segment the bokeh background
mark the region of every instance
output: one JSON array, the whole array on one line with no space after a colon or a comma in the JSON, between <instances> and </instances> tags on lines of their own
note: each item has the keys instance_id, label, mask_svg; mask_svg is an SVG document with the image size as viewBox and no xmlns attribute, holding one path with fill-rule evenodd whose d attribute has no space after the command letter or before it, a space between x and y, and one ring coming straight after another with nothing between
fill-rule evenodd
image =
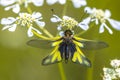
<instances>
[{"instance_id":1,"label":"bokeh background","mask_svg":"<svg viewBox=\"0 0 120 80\"><path fill-rule=\"evenodd\" d=\"M46 49L48 48L42 49L36 48L26 45L26 42L35 37L29 38L27 36L27 29L24 27L17 27L17 30L14 32L10 32L6 30L4 31L1 30L3 26L1 24L0 26L0 80L61 80L60 71L59 72L58 64L55 64L47 66L42 66L41 63L42 59L46 56L51 52L51 49ZM98 27L94 27L92 28L82 35L80 37L86 38L88 39L101 40L109 44L109 47L101 50L91 51L85 51L85 55L92 61L92 67L90 68L85 67L77 64L75 64L70 61L66 65L63 61L63 66L67 80L102 80L103 71L103 67L110 67L110 60L115 59L120 59L120 31L115 30L111 27L113 31L113 33L111 36L105 29L105 32L101 34L98 33ZM56 24L51 23L50 20L51 15L52 17L51 9L54 9L56 14L59 16L62 16L62 13L64 6L59 4L55 4L50 6L45 3L42 7L36 7L32 4L29 4L32 10L35 11L40 11L43 15L44 19L43 19L46 23L46 27L51 33L55 35L57 31L56 28ZM112 14L111 18L120 21L120 13L119 8L120 4L120 0L87 0L88 6L103 9L103 10L108 9L110 10ZM74 8L71 2L69 2L67 8L66 15L73 17L80 22L81 16L83 13L83 8L77 8L79 9ZM0 19L4 17L14 16L15 17L18 15L13 13L11 10L6 12L5 10L4 12L4 7L0 6ZM23 7L21 11L26 11Z\"/></svg>"}]
</instances>

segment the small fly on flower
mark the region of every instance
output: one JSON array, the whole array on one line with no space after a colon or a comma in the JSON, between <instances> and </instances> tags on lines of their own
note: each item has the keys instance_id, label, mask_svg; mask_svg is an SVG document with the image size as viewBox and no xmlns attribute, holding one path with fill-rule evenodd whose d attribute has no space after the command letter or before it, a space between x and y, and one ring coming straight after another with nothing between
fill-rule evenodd
<instances>
[{"instance_id":1,"label":"small fly on flower","mask_svg":"<svg viewBox=\"0 0 120 80\"><path fill-rule=\"evenodd\" d=\"M100 41L96 41L90 40L85 39L74 36L72 30L68 29L64 31L64 36L55 38L53 41L47 40L42 40L34 39L27 42L28 45L35 47L39 47L39 48L47 45L41 45L45 43L44 41L46 41L46 43L51 42L52 44L52 46L56 47L53 50L48 56L43 59L42 64L43 65L47 65L57 63L62 61L63 60L64 60L66 64L70 58L72 62L75 63L81 64L86 66L91 67L91 61L87 58L85 56L82 51L82 49L93 50L100 49L108 47L108 45L104 42Z\"/></svg>"}]
</instances>

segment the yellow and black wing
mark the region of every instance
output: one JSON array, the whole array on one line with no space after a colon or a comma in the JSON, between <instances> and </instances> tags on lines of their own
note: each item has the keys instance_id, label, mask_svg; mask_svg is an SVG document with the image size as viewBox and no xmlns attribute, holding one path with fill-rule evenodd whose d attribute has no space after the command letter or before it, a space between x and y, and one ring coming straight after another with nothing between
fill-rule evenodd
<instances>
[{"instance_id":1,"label":"yellow and black wing","mask_svg":"<svg viewBox=\"0 0 120 80\"><path fill-rule=\"evenodd\" d=\"M47 65L57 63L62 61L62 59L60 51L57 49L59 49L59 45L61 42L62 41L57 41L55 42L51 45L55 46L54 50L46 57L43 59L42 64L43 65Z\"/></svg>"},{"instance_id":2,"label":"yellow and black wing","mask_svg":"<svg viewBox=\"0 0 120 80\"><path fill-rule=\"evenodd\" d=\"M74 53L72 57L72 61L76 63L82 64L89 67L91 66L91 63L89 59L85 57L85 56L82 52L81 50L93 50L102 49L108 47L108 44L104 43L106 42L101 41L97 41L89 40L77 37L74 37L73 39L73 43L77 46L74 47L76 47L76 51Z\"/></svg>"},{"instance_id":3,"label":"yellow and black wing","mask_svg":"<svg viewBox=\"0 0 120 80\"><path fill-rule=\"evenodd\" d=\"M82 52L80 48L81 45L82 47L82 44L75 41L73 41L76 46L76 50L73 55L71 59L72 59L72 62L84 65L88 67L91 67L91 63L89 59L85 57L85 56Z\"/></svg>"},{"instance_id":4,"label":"yellow and black wing","mask_svg":"<svg viewBox=\"0 0 120 80\"><path fill-rule=\"evenodd\" d=\"M27 44L27 45L38 48L47 49L54 47L52 46L55 41L56 43L56 40L60 40L62 38L60 37L55 37L53 38L48 39L50 40L37 39L33 39L28 41Z\"/></svg>"}]
</instances>

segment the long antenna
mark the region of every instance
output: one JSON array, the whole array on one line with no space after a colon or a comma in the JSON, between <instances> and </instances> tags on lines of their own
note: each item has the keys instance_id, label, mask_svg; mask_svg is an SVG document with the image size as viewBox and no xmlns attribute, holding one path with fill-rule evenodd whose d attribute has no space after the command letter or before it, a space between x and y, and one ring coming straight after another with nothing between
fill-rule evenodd
<instances>
[{"instance_id":1,"label":"long antenna","mask_svg":"<svg viewBox=\"0 0 120 80\"><path fill-rule=\"evenodd\" d=\"M84 11L81 16L80 19L80 23L86 15L87 13L87 11ZM80 29L76 28L74 29L76 33L80 31L78 30Z\"/></svg>"},{"instance_id":2,"label":"long antenna","mask_svg":"<svg viewBox=\"0 0 120 80\"><path fill-rule=\"evenodd\" d=\"M82 20L85 16L87 14L87 10L86 12L85 10L80 19L81 22Z\"/></svg>"}]
</instances>

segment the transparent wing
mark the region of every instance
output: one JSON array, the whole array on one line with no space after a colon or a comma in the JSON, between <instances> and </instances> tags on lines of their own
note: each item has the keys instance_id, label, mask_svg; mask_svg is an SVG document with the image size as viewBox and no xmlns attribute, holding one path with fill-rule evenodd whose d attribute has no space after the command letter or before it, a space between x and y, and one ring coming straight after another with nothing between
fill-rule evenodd
<instances>
[{"instance_id":1,"label":"transparent wing","mask_svg":"<svg viewBox=\"0 0 120 80\"><path fill-rule=\"evenodd\" d=\"M81 50L80 50L79 46L76 46L76 50L72 57L72 62L84 65L84 66L91 67L91 63L89 59L85 57Z\"/></svg>"},{"instance_id":2,"label":"transparent wing","mask_svg":"<svg viewBox=\"0 0 120 80\"><path fill-rule=\"evenodd\" d=\"M93 50L102 49L108 47L108 44L102 41L99 41L89 40L77 37L72 38L76 41L74 42L77 42L78 46L79 44L83 46L79 46L82 48L80 49Z\"/></svg>"},{"instance_id":3,"label":"transparent wing","mask_svg":"<svg viewBox=\"0 0 120 80\"><path fill-rule=\"evenodd\" d=\"M33 47L45 49L47 48L49 48L47 49L52 48L52 41L46 40L42 40L34 39L29 41L28 40L27 45L28 45Z\"/></svg>"},{"instance_id":4,"label":"transparent wing","mask_svg":"<svg viewBox=\"0 0 120 80\"><path fill-rule=\"evenodd\" d=\"M102 49L108 47L108 44L102 41L89 41L81 40L83 41L78 41L83 44L83 48L82 46L81 49L94 50Z\"/></svg>"},{"instance_id":5,"label":"transparent wing","mask_svg":"<svg viewBox=\"0 0 120 80\"><path fill-rule=\"evenodd\" d=\"M62 58L59 50L58 49L59 46L56 46L54 50L53 50L51 54L44 58L42 62L42 65L48 65L60 62L62 61Z\"/></svg>"}]
</instances>

